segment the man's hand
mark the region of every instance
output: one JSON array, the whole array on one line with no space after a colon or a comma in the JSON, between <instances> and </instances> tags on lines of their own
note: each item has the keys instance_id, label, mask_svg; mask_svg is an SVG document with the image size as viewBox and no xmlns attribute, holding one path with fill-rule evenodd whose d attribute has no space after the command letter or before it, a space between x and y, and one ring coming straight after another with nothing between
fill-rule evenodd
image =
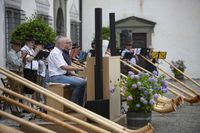
<instances>
[{"instance_id":1,"label":"man's hand","mask_svg":"<svg viewBox=\"0 0 200 133\"><path fill-rule=\"evenodd\" d=\"M79 71L84 71L86 69L84 67L80 67L76 69Z\"/></svg>"}]
</instances>

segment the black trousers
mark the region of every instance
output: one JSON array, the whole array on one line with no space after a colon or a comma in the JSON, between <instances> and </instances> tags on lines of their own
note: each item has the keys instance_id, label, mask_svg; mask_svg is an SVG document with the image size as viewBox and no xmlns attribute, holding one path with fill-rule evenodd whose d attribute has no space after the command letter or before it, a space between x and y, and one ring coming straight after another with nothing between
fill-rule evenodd
<instances>
[{"instance_id":1,"label":"black trousers","mask_svg":"<svg viewBox=\"0 0 200 133\"><path fill-rule=\"evenodd\" d=\"M24 78L34 83L38 82L37 81L37 70L33 70L24 68L24 72L23 70L24 74ZM24 85L23 92L24 93L29 94L33 94L34 92L35 91L31 89L25 86Z\"/></svg>"}]
</instances>

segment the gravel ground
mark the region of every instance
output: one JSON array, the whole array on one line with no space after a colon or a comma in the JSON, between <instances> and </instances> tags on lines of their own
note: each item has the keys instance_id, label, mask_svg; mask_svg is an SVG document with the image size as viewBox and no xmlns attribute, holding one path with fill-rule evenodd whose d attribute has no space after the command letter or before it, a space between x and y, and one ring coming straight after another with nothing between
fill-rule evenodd
<instances>
[{"instance_id":1,"label":"gravel ground","mask_svg":"<svg viewBox=\"0 0 200 133\"><path fill-rule=\"evenodd\" d=\"M155 129L156 133L200 133L200 103L198 103L191 105L185 102L182 106L178 107L176 112L165 114L161 114L154 112L152 116L152 124ZM193 84L189 81L185 80L184 82L199 92L200 92L200 88L199 88ZM168 93L167 96L169 97L173 97L175 96L170 93ZM172 81L169 82L172 82L178 85L176 82ZM200 80L196 80L199 82L200 82Z\"/></svg>"}]
</instances>

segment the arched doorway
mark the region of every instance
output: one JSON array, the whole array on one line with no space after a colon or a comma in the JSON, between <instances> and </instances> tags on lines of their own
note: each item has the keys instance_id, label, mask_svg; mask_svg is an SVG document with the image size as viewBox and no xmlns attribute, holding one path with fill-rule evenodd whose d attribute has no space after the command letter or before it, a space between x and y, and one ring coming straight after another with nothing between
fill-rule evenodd
<instances>
[{"instance_id":1,"label":"arched doorway","mask_svg":"<svg viewBox=\"0 0 200 133\"><path fill-rule=\"evenodd\" d=\"M56 25L56 31L58 35L64 35L64 20L62 8L58 8L57 14Z\"/></svg>"}]
</instances>

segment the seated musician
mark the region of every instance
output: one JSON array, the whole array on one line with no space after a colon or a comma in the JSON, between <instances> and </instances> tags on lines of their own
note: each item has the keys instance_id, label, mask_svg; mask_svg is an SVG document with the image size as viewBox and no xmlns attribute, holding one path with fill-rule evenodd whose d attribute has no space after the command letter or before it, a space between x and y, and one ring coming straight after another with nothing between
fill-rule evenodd
<instances>
[{"instance_id":1,"label":"seated musician","mask_svg":"<svg viewBox=\"0 0 200 133\"><path fill-rule=\"evenodd\" d=\"M152 53L154 49L153 48L149 48L149 51L147 55L146 54L146 58L152 61L152 63L155 63L153 64L158 63L158 60L157 59L153 59L152 57ZM156 71L158 72L156 67L150 63L148 62L147 61L146 69L151 72Z\"/></svg>"},{"instance_id":2,"label":"seated musician","mask_svg":"<svg viewBox=\"0 0 200 133\"><path fill-rule=\"evenodd\" d=\"M95 47L95 42L94 40L91 44L91 48L93 48L88 51L88 56L90 57L94 57L95 55L95 49L96 45Z\"/></svg>"},{"instance_id":3,"label":"seated musician","mask_svg":"<svg viewBox=\"0 0 200 133\"><path fill-rule=\"evenodd\" d=\"M68 65L71 65L72 64L71 55L70 57L70 52L72 48L72 40L69 38L67 38L67 42L69 42L69 43L65 45L65 47L63 51L63 54L62 54L65 61ZM66 75L77 76L75 72L76 71L67 71Z\"/></svg>"},{"instance_id":4,"label":"seated musician","mask_svg":"<svg viewBox=\"0 0 200 133\"><path fill-rule=\"evenodd\" d=\"M11 49L8 53L6 61L6 65L8 69L16 73L21 73L23 65L22 57L20 52L21 46L20 42L14 41L11 42L12 46L11 44Z\"/></svg>"},{"instance_id":5,"label":"seated musician","mask_svg":"<svg viewBox=\"0 0 200 133\"><path fill-rule=\"evenodd\" d=\"M23 56L24 54L23 62L24 60L24 68L23 70L24 74L24 78L29 79L27 80L34 82L32 83L36 83L37 79L38 62L34 58L37 54L38 53L34 50L35 44L35 40L32 35L28 35L26 39L25 45L21 48L22 54ZM26 94L31 94L31 96L34 92L33 90L26 87L24 87L23 92ZM35 48L37 49L39 48ZM36 50L38 51L40 50Z\"/></svg>"},{"instance_id":6,"label":"seated musician","mask_svg":"<svg viewBox=\"0 0 200 133\"><path fill-rule=\"evenodd\" d=\"M73 90L71 100L76 103L82 106L83 104L83 100L86 83L86 80L78 77L67 75L65 74L69 71L82 71L85 69L81 67L79 67L79 68L71 66L68 64L66 62L63 57L63 51L67 45L71 44L71 41L68 40L70 39L64 36L57 36L55 40L55 46L53 50L51 51L49 56L48 57L48 63L50 82L59 83L66 83L70 84L73 88Z\"/></svg>"},{"instance_id":7,"label":"seated musician","mask_svg":"<svg viewBox=\"0 0 200 133\"><path fill-rule=\"evenodd\" d=\"M134 49L132 47L132 43L130 42L126 42L125 44L125 48L122 52L121 55L123 59L127 59L131 64L136 64L136 59L134 53Z\"/></svg>"},{"instance_id":8,"label":"seated musician","mask_svg":"<svg viewBox=\"0 0 200 133\"><path fill-rule=\"evenodd\" d=\"M11 71L21 76L22 74L23 63L22 58L23 58L21 53L20 51L21 47L21 43L17 41L11 41L11 49L8 53L6 61L6 67ZM10 84L10 88L16 91L17 92L21 93L21 85L17 82L14 80L8 79L8 80Z\"/></svg>"}]
</instances>

